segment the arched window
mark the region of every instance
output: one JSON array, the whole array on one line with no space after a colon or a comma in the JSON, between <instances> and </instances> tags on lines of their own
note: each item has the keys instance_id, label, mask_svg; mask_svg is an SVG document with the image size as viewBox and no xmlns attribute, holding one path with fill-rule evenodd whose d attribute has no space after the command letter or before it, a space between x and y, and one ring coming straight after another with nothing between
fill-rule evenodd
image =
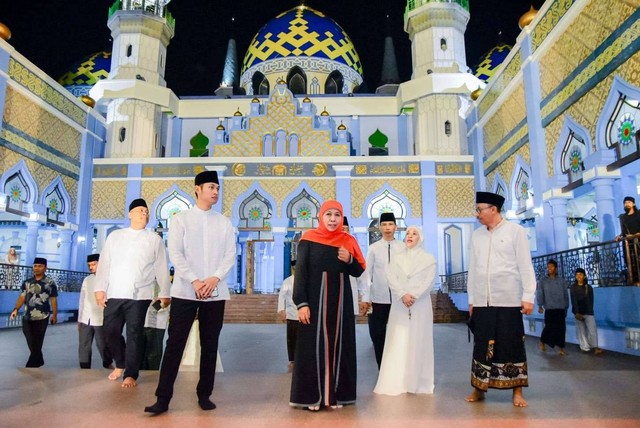
<instances>
[{"instance_id":1,"label":"arched window","mask_svg":"<svg viewBox=\"0 0 640 428\"><path fill-rule=\"evenodd\" d=\"M294 94L306 94L306 89L307 83L306 76L303 70L299 66L294 66L289 72L287 77L288 87L290 91Z\"/></svg>"},{"instance_id":2,"label":"arched window","mask_svg":"<svg viewBox=\"0 0 640 428\"><path fill-rule=\"evenodd\" d=\"M343 77L341 73L336 70L331 73L328 77L325 84L325 94L338 94L342 93L343 85Z\"/></svg>"},{"instance_id":3,"label":"arched window","mask_svg":"<svg viewBox=\"0 0 640 428\"><path fill-rule=\"evenodd\" d=\"M126 129L125 127L121 127L119 131L119 140L120 142L124 142L126 137Z\"/></svg>"},{"instance_id":4,"label":"arched window","mask_svg":"<svg viewBox=\"0 0 640 428\"><path fill-rule=\"evenodd\" d=\"M252 78L252 87L254 95L268 95L270 90L270 86L267 78L260 72L255 72Z\"/></svg>"}]
</instances>

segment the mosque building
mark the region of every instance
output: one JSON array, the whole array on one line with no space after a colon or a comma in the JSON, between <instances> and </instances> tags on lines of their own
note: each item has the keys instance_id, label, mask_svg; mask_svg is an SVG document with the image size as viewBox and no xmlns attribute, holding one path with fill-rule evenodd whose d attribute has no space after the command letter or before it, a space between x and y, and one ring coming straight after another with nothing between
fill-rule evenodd
<instances>
[{"instance_id":1,"label":"mosque building","mask_svg":"<svg viewBox=\"0 0 640 428\"><path fill-rule=\"evenodd\" d=\"M177 31L168 0L116 0L107 20L113 39L112 52L94 52L55 82L13 48L8 40L0 40L0 156L3 172L0 178L1 252L18 245L23 261L38 255L48 256L52 267L82 271L86 254L99 250L110 231L127 226L125 209L133 198L145 197L150 209L150 225L163 234L170 226L172 216L194 204L193 176L202 170L215 170L221 178L221 197L215 208L230 218L237 231L237 266L226 282L237 291L273 293L288 274L297 234L317 225L319 208L324 199L338 199L364 252L379 236L375 230L380 213L393 212L401 225L420 225L425 232L427 249L438 259L440 275L466 271L468 241L476 225L474 191L489 190L506 196L507 217L527 227L533 255L546 254L612 238L620 232L616 217L624 196L638 194L640 67L640 11L627 0L547 0L538 12L532 9L519 20L522 31L513 47L500 42L472 72L466 61L464 33L470 17L468 0L407 0L403 26L411 41L413 72L409 81L399 82L392 39L385 40L383 82L374 94L362 94L363 70L356 48L337 21L304 4L282 12L258 29L240 64L235 40L229 40L223 80L213 96L179 98L167 87L164 75L168 46Z\"/></svg>"}]
</instances>

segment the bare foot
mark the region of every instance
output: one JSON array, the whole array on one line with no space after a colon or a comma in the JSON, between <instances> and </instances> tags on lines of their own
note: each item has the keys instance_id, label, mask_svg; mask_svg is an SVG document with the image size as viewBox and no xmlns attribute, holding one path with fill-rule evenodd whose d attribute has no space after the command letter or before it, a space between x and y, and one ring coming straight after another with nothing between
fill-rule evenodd
<instances>
[{"instance_id":1,"label":"bare foot","mask_svg":"<svg viewBox=\"0 0 640 428\"><path fill-rule=\"evenodd\" d=\"M132 388L137 386L137 383L135 379L131 377L126 377L123 382L121 386L123 387L121 388Z\"/></svg>"},{"instance_id":2,"label":"bare foot","mask_svg":"<svg viewBox=\"0 0 640 428\"><path fill-rule=\"evenodd\" d=\"M513 393L513 405L517 407L527 407L528 405L527 401L524 398L522 392L522 388L520 387L518 388L514 388Z\"/></svg>"},{"instance_id":3,"label":"bare foot","mask_svg":"<svg viewBox=\"0 0 640 428\"><path fill-rule=\"evenodd\" d=\"M566 354L566 353L563 348L560 348L559 355L561 356L565 356Z\"/></svg>"},{"instance_id":4,"label":"bare foot","mask_svg":"<svg viewBox=\"0 0 640 428\"><path fill-rule=\"evenodd\" d=\"M599 348L595 348L594 354L596 355L600 355L604 353L604 351L603 350Z\"/></svg>"},{"instance_id":5,"label":"bare foot","mask_svg":"<svg viewBox=\"0 0 640 428\"><path fill-rule=\"evenodd\" d=\"M108 379L113 381L117 380L123 375L124 369L116 368L108 375Z\"/></svg>"},{"instance_id":6,"label":"bare foot","mask_svg":"<svg viewBox=\"0 0 640 428\"><path fill-rule=\"evenodd\" d=\"M485 398L485 392L477 389L474 389L472 393L466 397L465 396L465 401L470 402L476 402L483 401Z\"/></svg>"}]
</instances>

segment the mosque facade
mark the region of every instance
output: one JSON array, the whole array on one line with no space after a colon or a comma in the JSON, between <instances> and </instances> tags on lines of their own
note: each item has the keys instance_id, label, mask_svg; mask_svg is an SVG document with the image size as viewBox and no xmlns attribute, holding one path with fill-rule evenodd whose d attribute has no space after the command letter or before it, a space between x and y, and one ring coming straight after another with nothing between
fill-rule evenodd
<instances>
[{"instance_id":1,"label":"mosque facade","mask_svg":"<svg viewBox=\"0 0 640 428\"><path fill-rule=\"evenodd\" d=\"M115 1L107 23L112 32L113 50L89 55L58 83L42 72L4 40L0 40L0 161L1 252L17 245L25 262L40 254L52 260L52 267L82 271L86 254L99 250L110 231L126 226L127 203L141 195L150 206L150 225L165 236L173 215L194 203L193 176L204 169L216 170L221 178L221 197L215 208L230 218L237 231L237 266L226 282L237 291L274 292L288 273L298 233L317 225L317 212L323 200L335 198L343 204L351 229L364 251L378 238L376 227L381 212L393 212L401 225L420 225L425 233L427 249L437 257L440 275L465 271L470 236L475 226L474 191L487 189L506 196L507 217L527 227L534 256L612 239L620 231L616 218L625 195L637 195L640 81L640 13L626 0L548 0L541 9L522 17L521 33L513 47L497 46L473 75L465 61L464 34L469 17L468 1L407 0L404 23L412 44L413 75L408 82L389 81L373 94L358 94L363 72L356 48L339 25L321 12L302 5L282 13L260 28L239 65L230 41L223 83L213 96L179 99L165 84L166 49L176 31L168 2ZM96 63L110 60L108 71L97 72Z\"/></svg>"}]
</instances>

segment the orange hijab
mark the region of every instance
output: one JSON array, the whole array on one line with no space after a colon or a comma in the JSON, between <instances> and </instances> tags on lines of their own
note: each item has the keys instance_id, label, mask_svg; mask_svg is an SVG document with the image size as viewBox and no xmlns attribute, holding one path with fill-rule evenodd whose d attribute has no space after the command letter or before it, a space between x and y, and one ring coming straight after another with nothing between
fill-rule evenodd
<instances>
[{"instance_id":1,"label":"orange hijab","mask_svg":"<svg viewBox=\"0 0 640 428\"><path fill-rule=\"evenodd\" d=\"M335 247L344 247L348 250L355 260L359 262L364 269L366 265L365 260L358 244L355 238L346 232L342 231L342 225L332 232L328 230L324 222L323 217L326 211L330 209L337 209L343 215L343 206L337 201L333 200L329 200L324 202L320 209L319 220L319 225L317 229L309 230L302 235L301 240L305 240Z\"/></svg>"}]
</instances>

